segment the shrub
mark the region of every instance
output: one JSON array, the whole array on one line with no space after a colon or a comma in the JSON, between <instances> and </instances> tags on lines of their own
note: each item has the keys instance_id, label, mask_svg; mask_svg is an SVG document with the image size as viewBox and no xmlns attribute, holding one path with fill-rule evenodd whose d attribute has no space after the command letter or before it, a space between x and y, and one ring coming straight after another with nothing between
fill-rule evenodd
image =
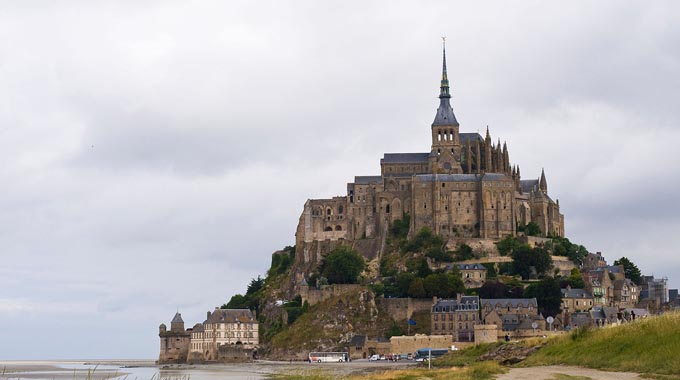
<instances>
[{"instance_id":1,"label":"shrub","mask_svg":"<svg viewBox=\"0 0 680 380\"><path fill-rule=\"evenodd\" d=\"M323 277L327 278L329 284L347 284L356 283L359 275L363 270L365 266L363 258L354 250L347 246L339 246L324 257L319 271Z\"/></svg>"}]
</instances>

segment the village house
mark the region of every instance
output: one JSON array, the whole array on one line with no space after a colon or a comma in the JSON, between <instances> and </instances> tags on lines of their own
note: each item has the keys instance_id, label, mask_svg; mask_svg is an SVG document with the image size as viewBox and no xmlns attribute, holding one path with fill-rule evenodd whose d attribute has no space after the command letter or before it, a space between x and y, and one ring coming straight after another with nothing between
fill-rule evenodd
<instances>
[{"instance_id":1,"label":"village house","mask_svg":"<svg viewBox=\"0 0 680 380\"><path fill-rule=\"evenodd\" d=\"M593 297L593 301L594 305L607 306L612 306L613 304L614 293L613 282L609 274L609 270L605 267L600 269L588 271L583 274L586 289Z\"/></svg>"},{"instance_id":2,"label":"village house","mask_svg":"<svg viewBox=\"0 0 680 380\"><path fill-rule=\"evenodd\" d=\"M191 333L191 340L189 358L194 361L215 361L219 360L220 347L233 345L236 348L251 350L257 347L259 343L259 336L258 332L259 326L254 312L247 309L221 309L217 308L212 312L207 312L206 320L201 324L196 324Z\"/></svg>"},{"instance_id":3,"label":"village house","mask_svg":"<svg viewBox=\"0 0 680 380\"><path fill-rule=\"evenodd\" d=\"M623 279L616 280L613 282L614 292L614 303L616 307L623 308L631 308L635 306L639 301L639 292L638 287L629 279L625 278Z\"/></svg>"},{"instance_id":4,"label":"village house","mask_svg":"<svg viewBox=\"0 0 680 380\"><path fill-rule=\"evenodd\" d=\"M523 334L521 330L534 330L533 324L536 323L537 329L545 330L545 319L538 313L538 307L536 298L520 299L480 299L481 304L482 320L485 325L494 324L500 327L504 331L518 331L519 336Z\"/></svg>"},{"instance_id":5,"label":"village house","mask_svg":"<svg viewBox=\"0 0 680 380\"><path fill-rule=\"evenodd\" d=\"M487 269L484 265L478 264L457 264L458 269L461 274L465 288L478 288L482 286L486 281Z\"/></svg>"},{"instance_id":6,"label":"village house","mask_svg":"<svg viewBox=\"0 0 680 380\"><path fill-rule=\"evenodd\" d=\"M440 300L435 299L431 312L431 335L452 335L455 341L474 341L474 326L480 323L479 318L479 297L475 296L463 296L459 295L457 299L453 300L442 299Z\"/></svg>"},{"instance_id":7,"label":"village house","mask_svg":"<svg viewBox=\"0 0 680 380\"><path fill-rule=\"evenodd\" d=\"M562 320L565 325L571 324L571 314L574 313L589 312L593 307L593 297L587 289L573 289L568 285L567 288L562 290Z\"/></svg>"}]
</instances>

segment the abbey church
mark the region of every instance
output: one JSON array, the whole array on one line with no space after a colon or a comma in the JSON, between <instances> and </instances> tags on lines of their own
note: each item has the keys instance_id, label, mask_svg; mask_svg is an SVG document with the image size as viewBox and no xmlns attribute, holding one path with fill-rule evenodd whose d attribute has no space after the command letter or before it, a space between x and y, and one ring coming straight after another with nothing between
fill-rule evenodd
<instances>
[{"instance_id":1,"label":"abbey church","mask_svg":"<svg viewBox=\"0 0 680 380\"><path fill-rule=\"evenodd\" d=\"M410 235L427 226L436 234L452 239L500 239L508 235L517 236L517 228L533 221L538 224L543 235L564 236L564 218L559 209L559 201L554 201L548 194L547 180L544 171L535 179L521 180L520 167L511 164L507 144L493 143L487 126L485 137L475 133L462 133L451 104L451 96L446 64L445 47L438 108L430 129L432 143L429 152L417 153L385 153L380 162L380 175L355 177L353 183L348 183L346 195L325 199L312 199L305 203L296 234L296 242L300 248L314 242L342 240L351 241L384 237L391 223L408 213L410 217Z\"/></svg>"}]
</instances>

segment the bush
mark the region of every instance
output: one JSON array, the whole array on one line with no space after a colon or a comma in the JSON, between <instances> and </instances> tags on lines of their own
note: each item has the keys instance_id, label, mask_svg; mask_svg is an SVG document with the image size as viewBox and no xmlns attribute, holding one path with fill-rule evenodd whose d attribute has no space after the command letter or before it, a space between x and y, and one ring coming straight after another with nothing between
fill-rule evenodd
<instances>
[{"instance_id":1,"label":"bush","mask_svg":"<svg viewBox=\"0 0 680 380\"><path fill-rule=\"evenodd\" d=\"M398 219L393 222L389 230L390 236L399 239L406 239L409 231L410 225L410 215L407 213L405 213L402 219Z\"/></svg>"},{"instance_id":2,"label":"bush","mask_svg":"<svg viewBox=\"0 0 680 380\"><path fill-rule=\"evenodd\" d=\"M513 251L512 256L513 260L512 264L513 272L520 275L524 279L528 279L532 277L533 271L535 271L537 276L547 273L552 266L552 259L547 251L540 247L532 248L528 244L523 244Z\"/></svg>"},{"instance_id":3,"label":"bush","mask_svg":"<svg viewBox=\"0 0 680 380\"><path fill-rule=\"evenodd\" d=\"M458 246L458 247L454 253L454 260L457 261L463 261L472 259L475 257L473 251L473 249L468 245L463 243Z\"/></svg>"},{"instance_id":4,"label":"bush","mask_svg":"<svg viewBox=\"0 0 680 380\"><path fill-rule=\"evenodd\" d=\"M359 275L363 270L365 266L363 258L354 250L347 246L339 246L324 257L319 271L321 275L327 279L329 284L349 284L356 283Z\"/></svg>"},{"instance_id":5,"label":"bush","mask_svg":"<svg viewBox=\"0 0 680 380\"><path fill-rule=\"evenodd\" d=\"M500 241L496 243L497 248L501 256L506 256L511 254L516 249L521 245L519 241L516 237L511 236L507 236Z\"/></svg>"}]
</instances>

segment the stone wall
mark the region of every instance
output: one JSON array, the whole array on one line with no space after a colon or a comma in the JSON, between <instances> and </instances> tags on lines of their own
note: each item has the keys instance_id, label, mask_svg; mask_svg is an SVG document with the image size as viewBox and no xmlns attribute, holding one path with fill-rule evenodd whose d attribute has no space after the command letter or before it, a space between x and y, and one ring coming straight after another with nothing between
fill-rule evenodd
<instances>
[{"instance_id":1,"label":"stone wall","mask_svg":"<svg viewBox=\"0 0 680 380\"><path fill-rule=\"evenodd\" d=\"M300 294L303 304L306 300L310 306L318 303L335 296L339 296L350 292L364 289L364 286L357 284L335 284L331 285L323 285L318 289L311 286L300 286Z\"/></svg>"},{"instance_id":2,"label":"stone wall","mask_svg":"<svg viewBox=\"0 0 680 380\"><path fill-rule=\"evenodd\" d=\"M493 343L497 342L499 335L499 329L497 325L493 324L486 325L474 325L474 339L475 345L487 343Z\"/></svg>"},{"instance_id":3,"label":"stone wall","mask_svg":"<svg viewBox=\"0 0 680 380\"><path fill-rule=\"evenodd\" d=\"M413 353L419 349L424 348L445 348L449 349L453 346L459 349L465 348L474 344L470 342L456 342L451 335L424 335L419 334L412 336L394 336L390 338L390 352L399 354L408 353Z\"/></svg>"},{"instance_id":4,"label":"stone wall","mask_svg":"<svg viewBox=\"0 0 680 380\"><path fill-rule=\"evenodd\" d=\"M422 311L430 311L434 300L428 299L416 299L408 297L410 298L381 298L380 303L385 309L388 315L389 315L396 321L406 320L412 317L415 312Z\"/></svg>"}]
</instances>

